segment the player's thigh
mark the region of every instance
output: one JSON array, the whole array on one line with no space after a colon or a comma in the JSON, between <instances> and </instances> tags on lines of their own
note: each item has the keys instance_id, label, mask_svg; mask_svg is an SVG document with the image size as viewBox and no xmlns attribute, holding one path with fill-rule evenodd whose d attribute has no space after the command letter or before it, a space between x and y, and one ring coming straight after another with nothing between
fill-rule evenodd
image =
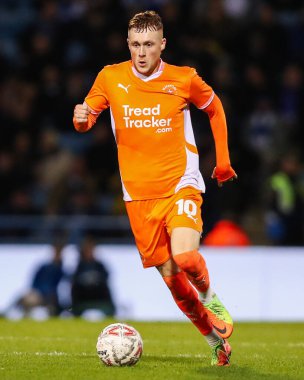
<instances>
[{"instance_id":1,"label":"player's thigh","mask_svg":"<svg viewBox=\"0 0 304 380\"><path fill-rule=\"evenodd\" d=\"M154 200L149 200L126 202L126 206L132 230L138 250L140 254L143 265L146 268L163 264L168 260L171 254L170 238L165 227L164 221L166 214L166 200L160 199L161 200L156 199Z\"/></svg>"},{"instance_id":2,"label":"player's thigh","mask_svg":"<svg viewBox=\"0 0 304 380\"><path fill-rule=\"evenodd\" d=\"M177 227L188 227L198 231L202 233L202 218L201 214L202 198L200 191L193 188L188 187L180 190L171 198L170 209L166 217L166 224L169 235L171 235L173 229Z\"/></svg>"},{"instance_id":3,"label":"player's thigh","mask_svg":"<svg viewBox=\"0 0 304 380\"><path fill-rule=\"evenodd\" d=\"M186 227L177 227L172 230L171 237L171 251L173 256L174 256L181 253L186 252L197 249L199 248L201 233L198 231L192 228Z\"/></svg>"},{"instance_id":4,"label":"player's thigh","mask_svg":"<svg viewBox=\"0 0 304 380\"><path fill-rule=\"evenodd\" d=\"M186 188L180 190L175 196L174 204L167 218L167 228L170 236L171 250L173 256L180 253L196 249L198 249L200 242L200 238L202 231L202 222L201 211L202 199L200 191L193 188Z\"/></svg>"}]
</instances>

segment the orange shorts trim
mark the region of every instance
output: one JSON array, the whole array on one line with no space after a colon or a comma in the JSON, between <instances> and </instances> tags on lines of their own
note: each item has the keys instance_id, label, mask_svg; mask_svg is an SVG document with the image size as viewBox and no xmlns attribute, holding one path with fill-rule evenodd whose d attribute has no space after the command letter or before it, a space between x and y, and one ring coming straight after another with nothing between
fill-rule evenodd
<instances>
[{"instance_id":1,"label":"orange shorts trim","mask_svg":"<svg viewBox=\"0 0 304 380\"><path fill-rule=\"evenodd\" d=\"M158 199L144 200L125 202L127 211L137 247L139 251L144 268L161 265L167 261L171 256L171 249L170 238L172 230L177 227L187 227L192 228L202 233L202 223L201 210L202 200L201 191L188 187L182 189L172 196Z\"/></svg>"}]
</instances>

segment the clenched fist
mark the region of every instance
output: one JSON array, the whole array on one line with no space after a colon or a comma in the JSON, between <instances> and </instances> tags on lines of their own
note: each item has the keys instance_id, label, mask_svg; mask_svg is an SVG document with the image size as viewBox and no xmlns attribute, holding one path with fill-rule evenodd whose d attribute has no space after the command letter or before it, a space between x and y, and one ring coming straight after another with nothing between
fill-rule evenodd
<instances>
[{"instance_id":1,"label":"clenched fist","mask_svg":"<svg viewBox=\"0 0 304 380\"><path fill-rule=\"evenodd\" d=\"M235 179L237 179L237 175L233 169L230 165L225 165L227 166L219 167L215 167L212 174L211 178L214 179L216 179L219 187L222 187L224 182L228 181L232 181Z\"/></svg>"},{"instance_id":2,"label":"clenched fist","mask_svg":"<svg viewBox=\"0 0 304 380\"><path fill-rule=\"evenodd\" d=\"M91 110L86 103L82 103L84 104L77 104L74 109L73 122L75 129L79 132L85 132L89 130L92 126L97 118L95 117L92 118L91 111Z\"/></svg>"},{"instance_id":3,"label":"clenched fist","mask_svg":"<svg viewBox=\"0 0 304 380\"><path fill-rule=\"evenodd\" d=\"M90 113L90 111L88 105L85 103L81 104L77 104L74 109L74 118L77 123L87 123L88 121L88 116Z\"/></svg>"}]
</instances>

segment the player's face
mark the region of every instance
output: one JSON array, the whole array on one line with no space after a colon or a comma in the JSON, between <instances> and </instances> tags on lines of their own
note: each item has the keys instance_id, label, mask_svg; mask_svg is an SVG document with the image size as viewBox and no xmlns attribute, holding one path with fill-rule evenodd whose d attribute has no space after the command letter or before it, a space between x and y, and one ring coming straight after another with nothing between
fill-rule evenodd
<instances>
[{"instance_id":1,"label":"player's face","mask_svg":"<svg viewBox=\"0 0 304 380\"><path fill-rule=\"evenodd\" d=\"M159 66L161 53L165 48L166 40L163 36L163 30L154 31L148 30L140 32L136 32L134 29L130 29L128 35L128 44L131 55L131 59L137 71L141 74L148 76L156 72Z\"/></svg>"}]
</instances>

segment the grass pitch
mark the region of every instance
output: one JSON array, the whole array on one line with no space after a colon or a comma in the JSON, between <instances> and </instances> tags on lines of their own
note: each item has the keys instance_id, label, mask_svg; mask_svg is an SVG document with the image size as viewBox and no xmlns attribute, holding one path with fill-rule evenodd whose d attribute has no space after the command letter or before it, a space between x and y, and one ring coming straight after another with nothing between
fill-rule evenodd
<instances>
[{"instance_id":1,"label":"grass pitch","mask_svg":"<svg viewBox=\"0 0 304 380\"><path fill-rule=\"evenodd\" d=\"M218 379L233 380L244 379L271 380L304 379L304 323L240 323L235 325L235 331L230 340L233 350L230 367L210 367L210 350L203 338L190 323L148 322L128 322L141 332L144 343L143 357L135 367L106 367L100 362L95 349L98 334L105 326L116 321L108 320L94 323L78 319L63 320L57 319L40 322L25 320L14 322L0 319L0 379L5 380L91 380L95 379L112 380L175 380Z\"/></svg>"}]
</instances>

